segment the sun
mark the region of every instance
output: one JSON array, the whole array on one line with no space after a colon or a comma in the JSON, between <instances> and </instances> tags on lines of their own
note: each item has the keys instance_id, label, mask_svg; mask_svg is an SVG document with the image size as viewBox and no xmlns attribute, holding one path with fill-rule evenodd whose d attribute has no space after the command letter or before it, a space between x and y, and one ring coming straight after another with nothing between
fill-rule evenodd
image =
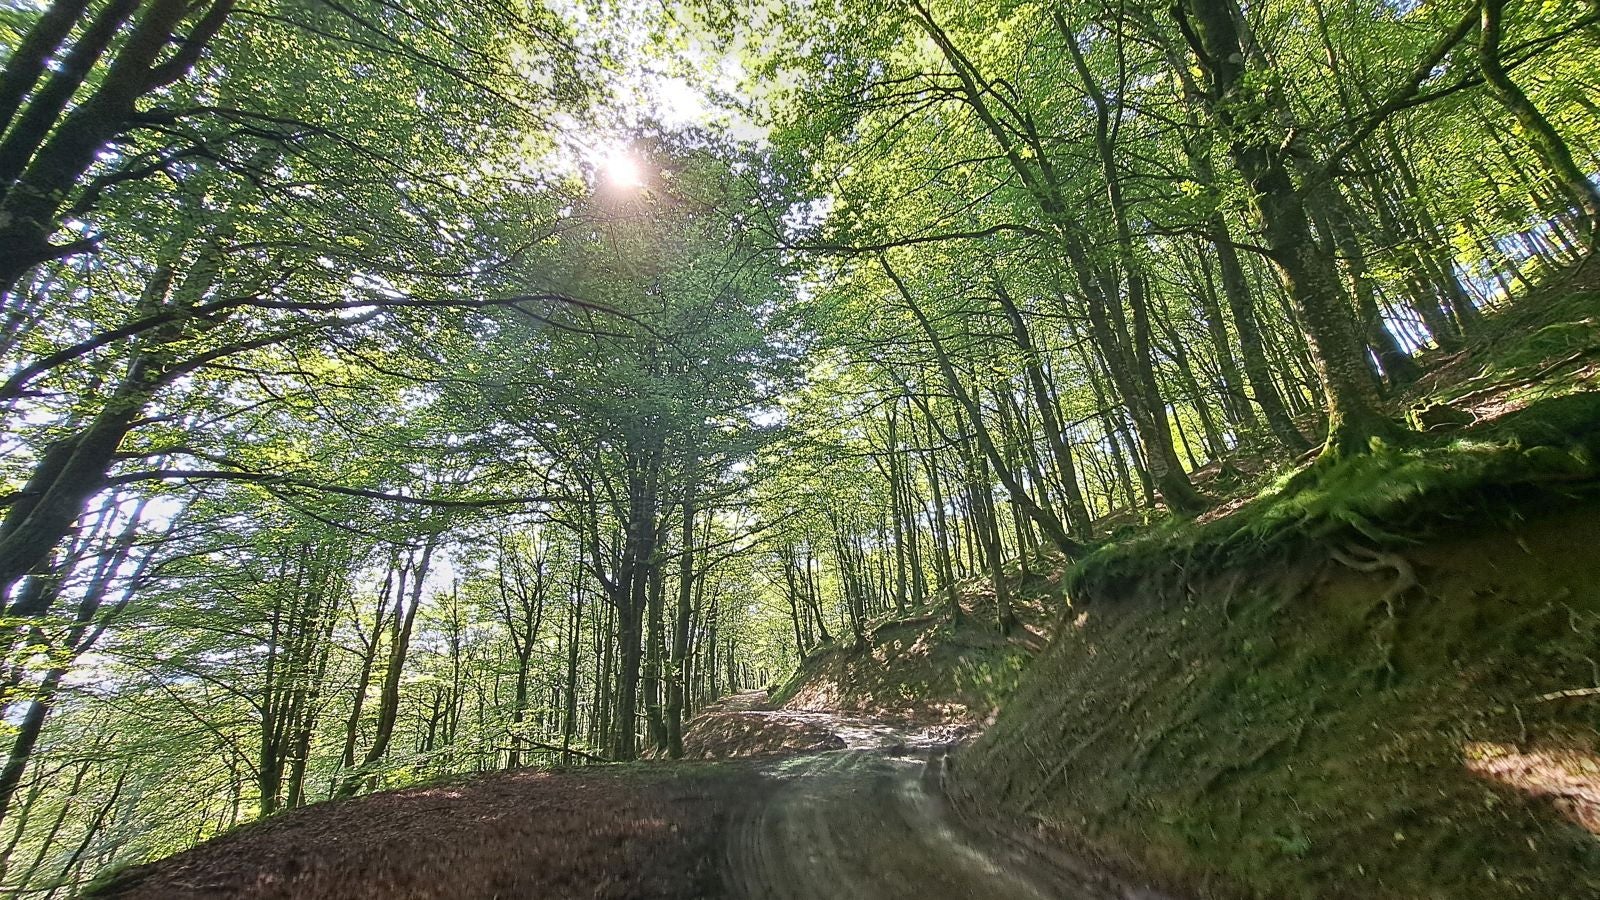
<instances>
[{"instance_id":1,"label":"sun","mask_svg":"<svg viewBox=\"0 0 1600 900\"><path fill-rule=\"evenodd\" d=\"M620 188L637 188L643 186L642 171L638 161L625 150L618 149L611 152L604 161L603 168L606 179L614 186Z\"/></svg>"}]
</instances>

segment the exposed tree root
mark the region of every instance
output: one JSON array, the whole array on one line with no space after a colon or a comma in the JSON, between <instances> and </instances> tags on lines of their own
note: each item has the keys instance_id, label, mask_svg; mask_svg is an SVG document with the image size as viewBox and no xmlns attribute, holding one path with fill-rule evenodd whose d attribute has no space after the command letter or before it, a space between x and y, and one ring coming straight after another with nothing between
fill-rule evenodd
<instances>
[{"instance_id":1,"label":"exposed tree root","mask_svg":"<svg viewBox=\"0 0 1600 900\"><path fill-rule=\"evenodd\" d=\"M1315 716L1318 703L1313 702L1307 712L1299 718L1295 725L1273 737L1241 761L1221 766L1210 773L1193 792L1196 796L1215 790L1230 779L1242 773L1253 770L1269 757L1278 752L1293 753L1299 746L1308 726Z\"/></svg>"},{"instance_id":2,"label":"exposed tree root","mask_svg":"<svg viewBox=\"0 0 1600 900\"><path fill-rule=\"evenodd\" d=\"M1228 579L1221 593L1222 598L1221 611L1224 622L1232 627L1231 609L1240 585L1244 576L1244 572L1240 570L1234 572Z\"/></svg>"},{"instance_id":3,"label":"exposed tree root","mask_svg":"<svg viewBox=\"0 0 1600 900\"><path fill-rule=\"evenodd\" d=\"M1350 543L1343 549L1336 547L1329 549L1330 557L1348 568L1365 573L1394 570L1396 578L1380 599L1388 614L1387 627L1380 627L1373 635L1387 683L1392 684L1399 678L1393 662L1394 634L1398 627L1396 602L1409 590L1420 587L1414 568L1404 557L1396 553L1368 548Z\"/></svg>"},{"instance_id":4,"label":"exposed tree root","mask_svg":"<svg viewBox=\"0 0 1600 900\"><path fill-rule=\"evenodd\" d=\"M1413 567L1406 559L1398 554L1350 544L1343 548L1330 548L1329 555L1336 561L1349 568L1366 573L1376 572L1385 569L1392 569L1396 574L1396 580L1381 598L1391 618L1396 616L1395 601L1407 591L1420 586Z\"/></svg>"},{"instance_id":5,"label":"exposed tree root","mask_svg":"<svg viewBox=\"0 0 1600 900\"><path fill-rule=\"evenodd\" d=\"M1530 374L1511 381L1498 381L1484 388L1479 389L1448 399L1452 406L1460 406L1517 388L1540 383L1549 376L1590 356L1600 352L1600 347L1586 347L1542 366Z\"/></svg>"}]
</instances>

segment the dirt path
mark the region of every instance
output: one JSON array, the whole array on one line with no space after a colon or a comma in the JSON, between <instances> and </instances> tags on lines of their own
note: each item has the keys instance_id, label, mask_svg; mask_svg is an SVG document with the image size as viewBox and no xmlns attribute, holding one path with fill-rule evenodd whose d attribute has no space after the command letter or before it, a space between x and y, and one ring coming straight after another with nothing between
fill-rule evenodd
<instances>
[{"instance_id":1,"label":"dirt path","mask_svg":"<svg viewBox=\"0 0 1600 900\"><path fill-rule=\"evenodd\" d=\"M943 900L986 898L1101 900L1155 899L1158 895L1124 886L1059 854L1043 850L1022 838L982 831L961 820L949 806L940 782L946 748L922 735L907 736L889 727L823 713L749 710L741 715L799 718L811 727L828 726L846 742L847 749L791 757L768 763L763 775L776 783L728 824L725 884L727 897L755 900L822 900L828 898Z\"/></svg>"},{"instance_id":2,"label":"dirt path","mask_svg":"<svg viewBox=\"0 0 1600 900\"><path fill-rule=\"evenodd\" d=\"M163 860L127 869L107 880L93 897L126 900L496 900L511 897L629 900L821 900L827 898L946 900L951 898L1129 900L1156 896L1127 890L1005 826L975 828L950 809L939 780L953 728L912 729L822 712L763 709L759 697L737 697L715 713L737 723L719 749L736 756L734 740L787 747L783 734L823 735L834 750L764 753L762 759L676 762L487 774L302 808L239 829Z\"/></svg>"},{"instance_id":3,"label":"dirt path","mask_svg":"<svg viewBox=\"0 0 1600 900\"><path fill-rule=\"evenodd\" d=\"M919 748L929 750L949 745L973 730L970 724L950 723L923 725L903 722L889 723L831 711L770 708L765 692L757 691L729 695L705 710L690 723L690 732L685 739L691 758L721 759L763 755L774 753L840 749L867 750Z\"/></svg>"}]
</instances>

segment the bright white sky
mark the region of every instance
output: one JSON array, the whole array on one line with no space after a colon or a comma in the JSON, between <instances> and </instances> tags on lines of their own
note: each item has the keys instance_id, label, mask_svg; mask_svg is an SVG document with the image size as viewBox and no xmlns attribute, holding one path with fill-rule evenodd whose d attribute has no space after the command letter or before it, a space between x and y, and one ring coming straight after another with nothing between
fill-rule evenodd
<instances>
[{"instance_id":1,"label":"bright white sky","mask_svg":"<svg viewBox=\"0 0 1600 900\"><path fill-rule=\"evenodd\" d=\"M626 132L652 122L668 127L699 126L717 128L740 140L761 142L767 133L740 111L717 106L708 92L734 93L744 85L746 74L740 59L751 38L767 19L760 0L750 3L749 25L728 41L705 32L692 13L673 0L545 0L548 7L569 22L581 48L602 52L608 48L621 68L611 73L610 102L599 111L600 122L586 123L571 120L560 142L566 146L557 154L574 156L584 167L620 187L638 186L648 162L639 158L627 142ZM553 161L543 160L538 167L545 168Z\"/></svg>"}]
</instances>

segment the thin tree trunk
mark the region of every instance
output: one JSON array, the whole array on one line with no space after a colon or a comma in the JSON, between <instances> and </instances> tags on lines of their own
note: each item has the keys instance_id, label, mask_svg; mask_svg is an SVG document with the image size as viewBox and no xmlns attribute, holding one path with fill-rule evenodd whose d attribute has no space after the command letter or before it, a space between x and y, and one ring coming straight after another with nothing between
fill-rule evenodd
<instances>
[{"instance_id":1,"label":"thin tree trunk","mask_svg":"<svg viewBox=\"0 0 1600 900\"><path fill-rule=\"evenodd\" d=\"M682 546L679 562L677 600L673 625L667 681L666 736L668 754L675 759L683 757L683 723L685 703L685 668L689 652L690 626L693 609L695 550L696 491L698 476L698 459L691 457L686 478L682 508L681 540Z\"/></svg>"},{"instance_id":2,"label":"thin tree trunk","mask_svg":"<svg viewBox=\"0 0 1600 900\"><path fill-rule=\"evenodd\" d=\"M1579 210L1590 246L1600 242L1600 191L1574 160L1570 147L1559 132L1507 73L1501 59L1502 21L1506 0L1480 0L1481 19L1478 58L1480 68L1492 93L1516 119L1534 151L1545 165L1559 187Z\"/></svg>"}]
</instances>

